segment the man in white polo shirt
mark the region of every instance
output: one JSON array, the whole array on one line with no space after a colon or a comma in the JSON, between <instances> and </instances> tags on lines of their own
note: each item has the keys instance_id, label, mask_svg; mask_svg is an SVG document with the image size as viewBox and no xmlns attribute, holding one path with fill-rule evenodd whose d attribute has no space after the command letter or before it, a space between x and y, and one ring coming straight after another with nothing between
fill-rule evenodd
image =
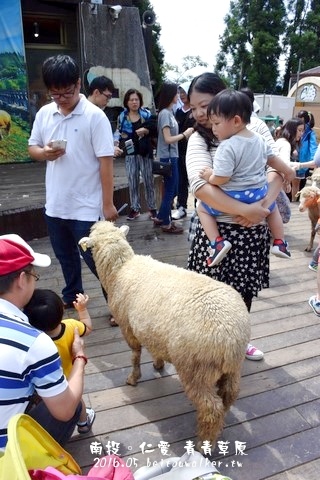
<instances>
[{"instance_id":1,"label":"man in white polo shirt","mask_svg":"<svg viewBox=\"0 0 320 480\"><path fill-rule=\"evenodd\" d=\"M89 235L91 226L101 218L113 221L119 217L113 202L113 162L114 148L112 130L108 119L102 110L88 101L80 91L81 82L79 68L74 59L67 55L58 55L45 60L42 69L43 81L53 102L42 107L36 115L29 141L29 154L34 160L47 162L46 179L46 196L45 215L52 247L60 263L65 281L65 286L62 291L62 297L66 308L72 307L77 293L83 293L80 256L77 242L83 237ZM91 252L89 250L81 253L90 270L97 276ZM65 140L66 144L59 147L55 141Z\"/></svg>"}]
</instances>

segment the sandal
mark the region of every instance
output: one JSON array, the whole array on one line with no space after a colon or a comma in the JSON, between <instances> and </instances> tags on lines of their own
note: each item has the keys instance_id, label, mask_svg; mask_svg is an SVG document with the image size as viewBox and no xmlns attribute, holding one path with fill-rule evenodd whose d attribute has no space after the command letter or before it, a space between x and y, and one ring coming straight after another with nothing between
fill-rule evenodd
<instances>
[{"instance_id":1,"label":"sandal","mask_svg":"<svg viewBox=\"0 0 320 480\"><path fill-rule=\"evenodd\" d=\"M88 433L91 429L94 422L95 418L96 415L94 410L91 408L86 408L87 420L84 422L79 422L77 423L78 431L79 434L84 434Z\"/></svg>"},{"instance_id":2,"label":"sandal","mask_svg":"<svg viewBox=\"0 0 320 480\"><path fill-rule=\"evenodd\" d=\"M157 218L153 218L154 225L157 226L161 226L163 224L163 220Z\"/></svg>"},{"instance_id":3,"label":"sandal","mask_svg":"<svg viewBox=\"0 0 320 480\"><path fill-rule=\"evenodd\" d=\"M167 226L163 226L161 227L162 231L166 233L177 234L182 234L184 231L183 227L178 226L176 225L172 222L167 228Z\"/></svg>"},{"instance_id":4,"label":"sandal","mask_svg":"<svg viewBox=\"0 0 320 480\"><path fill-rule=\"evenodd\" d=\"M111 327L115 327L119 325L118 324L114 318L114 317L111 316L109 319L109 322Z\"/></svg>"}]
</instances>

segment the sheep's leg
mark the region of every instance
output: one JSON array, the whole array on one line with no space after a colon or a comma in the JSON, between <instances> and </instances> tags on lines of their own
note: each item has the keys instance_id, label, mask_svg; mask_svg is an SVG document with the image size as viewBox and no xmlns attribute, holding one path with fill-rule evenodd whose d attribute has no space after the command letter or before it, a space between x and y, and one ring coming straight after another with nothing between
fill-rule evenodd
<instances>
[{"instance_id":1,"label":"sheep's leg","mask_svg":"<svg viewBox=\"0 0 320 480\"><path fill-rule=\"evenodd\" d=\"M217 391L216 384L219 379L219 373L215 371L212 365L193 365L193 368L188 368L187 364L179 368L175 365L178 374L187 396L194 405L197 411L197 419L198 435L199 441L196 448L200 448L203 441L210 441L213 446L224 426L225 407L222 399Z\"/></svg>"},{"instance_id":2,"label":"sheep's leg","mask_svg":"<svg viewBox=\"0 0 320 480\"><path fill-rule=\"evenodd\" d=\"M158 371L162 370L164 367L164 360L160 358L154 358L153 365L154 369Z\"/></svg>"},{"instance_id":3,"label":"sheep's leg","mask_svg":"<svg viewBox=\"0 0 320 480\"><path fill-rule=\"evenodd\" d=\"M231 406L236 400L238 396L240 388L240 383L241 371L239 371L226 374L222 375L218 382L218 394L222 399L226 413Z\"/></svg>"},{"instance_id":4,"label":"sheep's leg","mask_svg":"<svg viewBox=\"0 0 320 480\"><path fill-rule=\"evenodd\" d=\"M132 351L131 362L132 360L132 367L133 367L132 371L127 378L126 383L130 385L135 386L138 380L141 376L140 362L141 358L141 351L142 347L138 340L134 335L131 328L127 326L125 336L127 342Z\"/></svg>"},{"instance_id":5,"label":"sheep's leg","mask_svg":"<svg viewBox=\"0 0 320 480\"><path fill-rule=\"evenodd\" d=\"M311 250L312 252L314 240L316 232L315 231L315 225L313 225L311 231L310 241L309 244L305 250L306 251L310 252Z\"/></svg>"}]
</instances>

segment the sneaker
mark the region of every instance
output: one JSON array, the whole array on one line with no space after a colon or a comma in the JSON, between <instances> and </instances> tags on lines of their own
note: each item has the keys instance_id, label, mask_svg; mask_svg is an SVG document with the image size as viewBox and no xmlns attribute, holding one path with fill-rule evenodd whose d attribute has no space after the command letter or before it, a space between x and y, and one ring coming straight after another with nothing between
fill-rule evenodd
<instances>
[{"instance_id":1,"label":"sneaker","mask_svg":"<svg viewBox=\"0 0 320 480\"><path fill-rule=\"evenodd\" d=\"M309 302L308 302L310 306L313 310L316 315L319 316L320 316L320 301L318 300L316 295L309 297Z\"/></svg>"},{"instance_id":2,"label":"sneaker","mask_svg":"<svg viewBox=\"0 0 320 480\"><path fill-rule=\"evenodd\" d=\"M312 260L308 266L309 269L317 273L318 267L318 263Z\"/></svg>"},{"instance_id":3,"label":"sneaker","mask_svg":"<svg viewBox=\"0 0 320 480\"><path fill-rule=\"evenodd\" d=\"M94 410L91 408L86 408L87 420L84 422L78 422L77 425L78 429L78 433L83 434L84 434L88 433L91 429L94 422L95 418L96 415Z\"/></svg>"},{"instance_id":4,"label":"sneaker","mask_svg":"<svg viewBox=\"0 0 320 480\"><path fill-rule=\"evenodd\" d=\"M139 217L140 216L140 212L132 209L127 217L127 220L133 220Z\"/></svg>"},{"instance_id":5,"label":"sneaker","mask_svg":"<svg viewBox=\"0 0 320 480\"><path fill-rule=\"evenodd\" d=\"M247 347L245 357L250 360L256 361L258 360L262 360L264 356L264 353L255 347L251 344L248 344Z\"/></svg>"},{"instance_id":6,"label":"sneaker","mask_svg":"<svg viewBox=\"0 0 320 480\"><path fill-rule=\"evenodd\" d=\"M155 209L151 209L149 212L149 218L154 221L154 219L158 218L157 217L157 210Z\"/></svg>"},{"instance_id":7,"label":"sneaker","mask_svg":"<svg viewBox=\"0 0 320 480\"><path fill-rule=\"evenodd\" d=\"M230 242L226 240L222 239L220 240L215 242L214 246L212 246L208 248L209 256L207 259L207 265L210 267L217 265L226 255L231 248L232 246Z\"/></svg>"},{"instance_id":8,"label":"sneaker","mask_svg":"<svg viewBox=\"0 0 320 480\"><path fill-rule=\"evenodd\" d=\"M186 217L187 213L184 207L181 206L171 215L172 219L177 220L181 219L185 217Z\"/></svg>"},{"instance_id":9,"label":"sneaker","mask_svg":"<svg viewBox=\"0 0 320 480\"><path fill-rule=\"evenodd\" d=\"M283 258L287 258L287 259L291 258L291 254L288 248L288 243L285 241L279 240L275 240L271 249L271 253L278 257Z\"/></svg>"}]
</instances>

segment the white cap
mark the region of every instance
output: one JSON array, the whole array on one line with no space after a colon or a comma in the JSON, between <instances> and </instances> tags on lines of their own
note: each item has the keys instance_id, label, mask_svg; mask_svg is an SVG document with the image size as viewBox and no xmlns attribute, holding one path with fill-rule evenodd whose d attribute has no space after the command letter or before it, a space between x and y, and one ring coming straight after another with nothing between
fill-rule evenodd
<instances>
[{"instance_id":1,"label":"white cap","mask_svg":"<svg viewBox=\"0 0 320 480\"><path fill-rule=\"evenodd\" d=\"M46 267L50 266L51 262L51 258L47 255L34 252L34 251L19 235L15 234L8 234L0 236L0 240L10 240L10 241L23 246L24 247L30 252L30 254L34 259L31 263L32 265L40 267Z\"/></svg>"},{"instance_id":2,"label":"white cap","mask_svg":"<svg viewBox=\"0 0 320 480\"><path fill-rule=\"evenodd\" d=\"M188 94L189 88L191 84L191 81L187 81L179 85L179 89L180 88L186 92L186 94Z\"/></svg>"}]
</instances>

